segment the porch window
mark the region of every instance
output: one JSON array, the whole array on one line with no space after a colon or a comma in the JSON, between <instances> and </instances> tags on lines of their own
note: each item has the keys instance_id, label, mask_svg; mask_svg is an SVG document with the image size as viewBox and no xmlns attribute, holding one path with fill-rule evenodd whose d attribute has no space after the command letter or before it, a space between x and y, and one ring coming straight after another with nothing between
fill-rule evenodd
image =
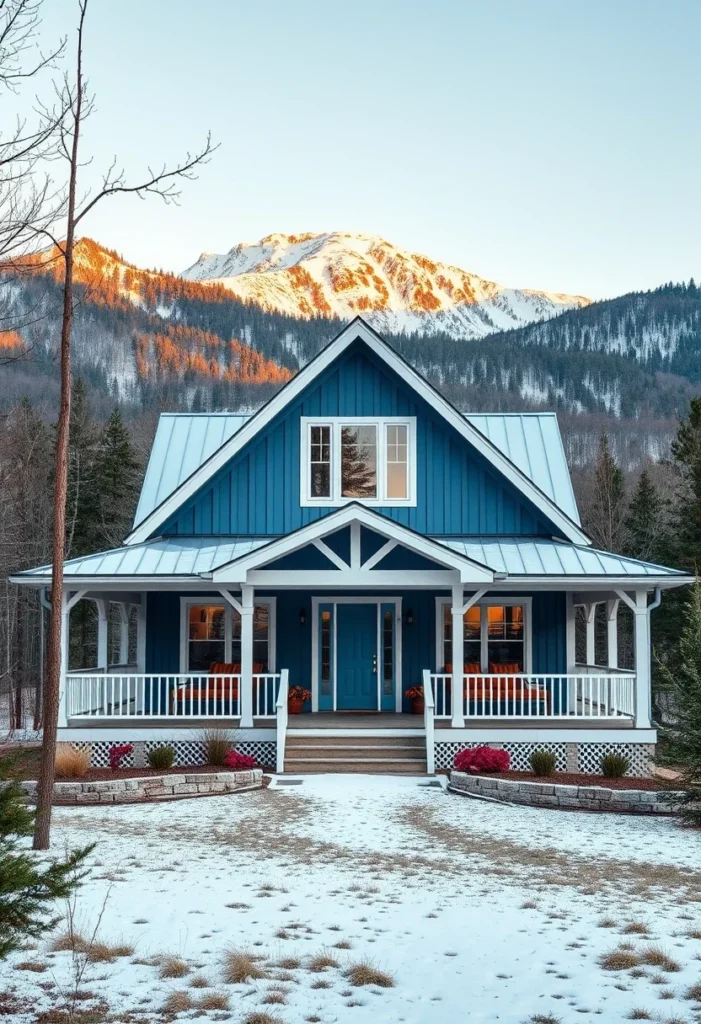
<instances>
[{"instance_id":1,"label":"porch window","mask_svg":"<svg viewBox=\"0 0 701 1024\"><path fill-rule=\"evenodd\" d=\"M464 615L464 665L469 666L478 666L481 673L501 671L493 666L511 666L506 671L525 671L528 660L526 656L526 604L480 604L472 606ZM440 666L452 665L452 616L450 602L443 602L442 607L442 658L438 659Z\"/></svg>"},{"instance_id":2,"label":"porch window","mask_svg":"<svg viewBox=\"0 0 701 1024\"><path fill-rule=\"evenodd\" d=\"M303 506L338 505L354 500L378 506L416 505L416 418L387 417L381 418L361 417L355 420L336 417L321 418L301 417L301 431L300 501Z\"/></svg>"},{"instance_id":3,"label":"porch window","mask_svg":"<svg viewBox=\"0 0 701 1024\"><path fill-rule=\"evenodd\" d=\"M198 605L189 606L188 660L188 671L193 672L207 672L212 662L225 662L225 607L218 605Z\"/></svg>"},{"instance_id":4,"label":"porch window","mask_svg":"<svg viewBox=\"0 0 701 1024\"><path fill-rule=\"evenodd\" d=\"M383 695L391 697L393 693L394 681L394 610L384 610L382 620L382 649Z\"/></svg>"}]
</instances>

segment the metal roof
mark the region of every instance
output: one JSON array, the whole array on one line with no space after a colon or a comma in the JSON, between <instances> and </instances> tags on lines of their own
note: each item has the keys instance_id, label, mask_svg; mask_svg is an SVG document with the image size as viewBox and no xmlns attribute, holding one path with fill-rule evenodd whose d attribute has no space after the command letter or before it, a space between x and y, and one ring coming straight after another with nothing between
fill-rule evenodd
<instances>
[{"instance_id":1,"label":"metal roof","mask_svg":"<svg viewBox=\"0 0 701 1024\"><path fill-rule=\"evenodd\" d=\"M603 578L608 577L686 577L684 572L548 538L432 537L434 541L509 578L534 576ZM65 576L72 579L83 577L185 577L209 573L276 539L272 537L169 537L124 547L71 560L65 563ZM43 566L16 574L15 579L48 578L52 567Z\"/></svg>"},{"instance_id":2,"label":"metal roof","mask_svg":"<svg viewBox=\"0 0 701 1024\"><path fill-rule=\"evenodd\" d=\"M434 537L433 539L470 559L475 560L489 566L495 573L506 573L509 577L520 576L576 576L589 577L624 576L639 577L643 576L662 577L686 576L683 572L658 565L597 550L590 547L543 538L449 537Z\"/></svg>"},{"instance_id":3,"label":"metal roof","mask_svg":"<svg viewBox=\"0 0 701 1024\"><path fill-rule=\"evenodd\" d=\"M246 423L252 414L209 413L199 414L163 413L160 417L142 488L134 522L135 528L222 445ZM549 413L505 414L501 413L467 414L465 418L486 437L523 472L575 523L580 524L579 517L556 415Z\"/></svg>"}]
</instances>

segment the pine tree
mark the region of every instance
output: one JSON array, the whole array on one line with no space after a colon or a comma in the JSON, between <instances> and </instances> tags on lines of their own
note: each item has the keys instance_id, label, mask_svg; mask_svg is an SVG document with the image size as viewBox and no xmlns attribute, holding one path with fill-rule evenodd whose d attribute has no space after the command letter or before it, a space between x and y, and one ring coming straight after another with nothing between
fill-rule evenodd
<instances>
[{"instance_id":1,"label":"pine tree","mask_svg":"<svg viewBox=\"0 0 701 1024\"><path fill-rule=\"evenodd\" d=\"M608 551L620 552L623 546L626 499L623 474L611 453L607 434L604 430L601 435L595 471L593 494L588 508L586 525L596 546Z\"/></svg>"},{"instance_id":2,"label":"pine tree","mask_svg":"<svg viewBox=\"0 0 701 1024\"><path fill-rule=\"evenodd\" d=\"M95 497L93 470L98 440L98 430L91 411L85 381L77 379L72 388L68 459L68 482L66 516L66 559L94 552L97 546L94 525Z\"/></svg>"},{"instance_id":3,"label":"pine tree","mask_svg":"<svg viewBox=\"0 0 701 1024\"><path fill-rule=\"evenodd\" d=\"M674 670L663 664L659 666L661 679L675 696L674 714L676 722L664 732L668 747L661 761L681 769L683 782L686 792L682 813L685 818L696 825L701 825L701 727L701 582L697 578L685 606L682 627L678 642L679 652L678 664Z\"/></svg>"},{"instance_id":4,"label":"pine tree","mask_svg":"<svg viewBox=\"0 0 701 1024\"><path fill-rule=\"evenodd\" d=\"M81 868L92 847L87 847L68 854L65 859L43 867L25 852L17 849L21 841L33 833L35 815L23 800L23 794L17 781L12 778L13 762L10 758L0 760L0 859L0 960L16 949L28 938L38 938L57 923L50 916L52 905L56 900L67 898L85 875Z\"/></svg>"},{"instance_id":5,"label":"pine tree","mask_svg":"<svg viewBox=\"0 0 701 1024\"><path fill-rule=\"evenodd\" d=\"M138 494L140 466L135 454L130 435L119 411L116 407L100 437L93 466L92 481L95 496L94 527L98 547L114 547L122 542L132 520Z\"/></svg>"},{"instance_id":6,"label":"pine tree","mask_svg":"<svg viewBox=\"0 0 701 1024\"><path fill-rule=\"evenodd\" d=\"M641 473L635 492L630 502L625 522L627 532L626 545L626 553L635 558L655 562L660 561L667 545L666 540L665 502L653 482L647 469Z\"/></svg>"},{"instance_id":7,"label":"pine tree","mask_svg":"<svg viewBox=\"0 0 701 1024\"><path fill-rule=\"evenodd\" d=\"M674 539L675 543L675 560L679 566L695 572L701 564L701 397L693 397L691 401L687 418L680 422L676 437L672 444L672 454L674 462L681 475L682 485L676 503Z\"/></svg>"}]
</instances>

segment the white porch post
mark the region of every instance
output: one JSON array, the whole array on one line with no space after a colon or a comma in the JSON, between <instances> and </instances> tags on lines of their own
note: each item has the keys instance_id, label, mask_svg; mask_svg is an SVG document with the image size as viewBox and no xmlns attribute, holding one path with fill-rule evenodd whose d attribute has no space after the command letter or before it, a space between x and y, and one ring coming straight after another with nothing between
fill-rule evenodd
<instances>
[{"instance_id":1,"label":"white porch post","mask_svg":"<svg viewBox=\"0 0 701 1024\"><path fill-rule=\"evenodd\" d=\"M576 606L575 606L572 592L567 592L565 596L566 604L566 651L567 673L571 674L574 670L576 663Z\"/></svg>"},{"instance_id":2,"label":"white porch post","mask_svg":"<svg viewBox=\"0 0 701 1024\"><path fill-rule=\"evenodd\" d=\"M65 587L63 588L60 612L61 618L60 672L59 684L58 728L66 728L68 723L68 702L67 679L69 659L69 625L70 605Z\"/></svg>"},{"instance_id":3,"label":"white porch post","mask_svg":"<svg viewBox=\"0 0 701 1024\"><path fill-rule=\"evenodd\" d=\"M464 635L463 614L464 592L463 583L452 585L452 683L451 687L452 697L452 728L464 728L463 686L464 668Z\"/></svg>"},{"instance_id":4,"label":"white porch post","mask_svg":"<svg viewBox=\"0 0 701 1024\"><path fill-rule=\"evenodd\" d=\"M144 674L146 665L146 627L147 605L147 593L141 594L141 601L138 606L137 621L137 673Z\"/></svg>"},{"instance_id":5,"label":"white porch post","mask_svg":"<svg viewBox=\"0 0 701 1024\"><path fill-rule=\"evenodd\" d=\"M585 606L586 612L586 665L591 666L596 665L595 636L595 624L597 603L591 603Z\"/></svg>"},{"instance_id":6,"label":"white porch post","mask_svg":"<svg viewBox=\"0 0 701 1024\"><path fill-rule=\"evenodd\" d=\"M97 668L106 673L108 666L108 601L98 598L95 602L97 608L98 618L97 653Z\"/></svg>"},{"instance_id":7,"label":"white porch post","mask_svg":"<svg viewBox=\"0 0 701 1024\"><path fill-rule=\"evenodd\" d=\"M651 670L650 617L647 601L647 592L638 590L635 594L634 621L635 625L635 661L636 681L635 728L648 728L651 723Z\"/></svg>"},{"instance_id":8,"label":"white porch post","mask_svg":"<svg viewBox=\"0 0 701 1024\"><path fill-rule=\"evenodd\" d=\"M242 728L253 728L253 623L254 601L254 587L244 584L241 588L241 663L240 724Z\"/></svg>"},{"instance_id":9,"label":"white porch post","mask_svg":"<svg viewBox=\"0 0 701 1024\"><path fill-rule=\"evenodd\" d=\"M119 631L120 645L119 664L124 665L128 664L129 658L129 606L123 602L118 602L119 616Z\"/></svg>"},{"instance_id":10,"label":"white porch post","mask_svg":"<svg viewBox=\"0 0 701 1024\"><path fill-rule=\"evenodd\" d=\"M607 600L607 643L608 667L615 669L619 667L618 662L618 617L619 599Z\"/></svg>"}]
</instances>

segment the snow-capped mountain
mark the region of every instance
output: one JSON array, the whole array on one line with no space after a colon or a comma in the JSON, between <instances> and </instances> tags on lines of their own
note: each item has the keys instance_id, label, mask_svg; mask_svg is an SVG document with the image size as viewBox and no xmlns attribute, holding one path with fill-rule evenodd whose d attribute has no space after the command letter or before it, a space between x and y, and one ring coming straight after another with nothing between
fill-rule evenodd
<instances>
[{"instance_id":1,"label":"snow-capped mountain","mask_svg":"<svg viewBox=\"0 0 701 1024\"><path fill-rule=\"evenodd\" d=\"M380 331L395 333L445 333L453 337L474 339L549 318L568 309L584 307L590 302L584 297L522 289L507 288L459 268L395 247L379 236L336 232L298 235L272 234L253 244L239 243L224 255L205 253L181 275L186 280L223 286L244 301L251 302L265 310L303 318L335 316L345 321L360 313Z\"/></svg>"}]
</instances>

